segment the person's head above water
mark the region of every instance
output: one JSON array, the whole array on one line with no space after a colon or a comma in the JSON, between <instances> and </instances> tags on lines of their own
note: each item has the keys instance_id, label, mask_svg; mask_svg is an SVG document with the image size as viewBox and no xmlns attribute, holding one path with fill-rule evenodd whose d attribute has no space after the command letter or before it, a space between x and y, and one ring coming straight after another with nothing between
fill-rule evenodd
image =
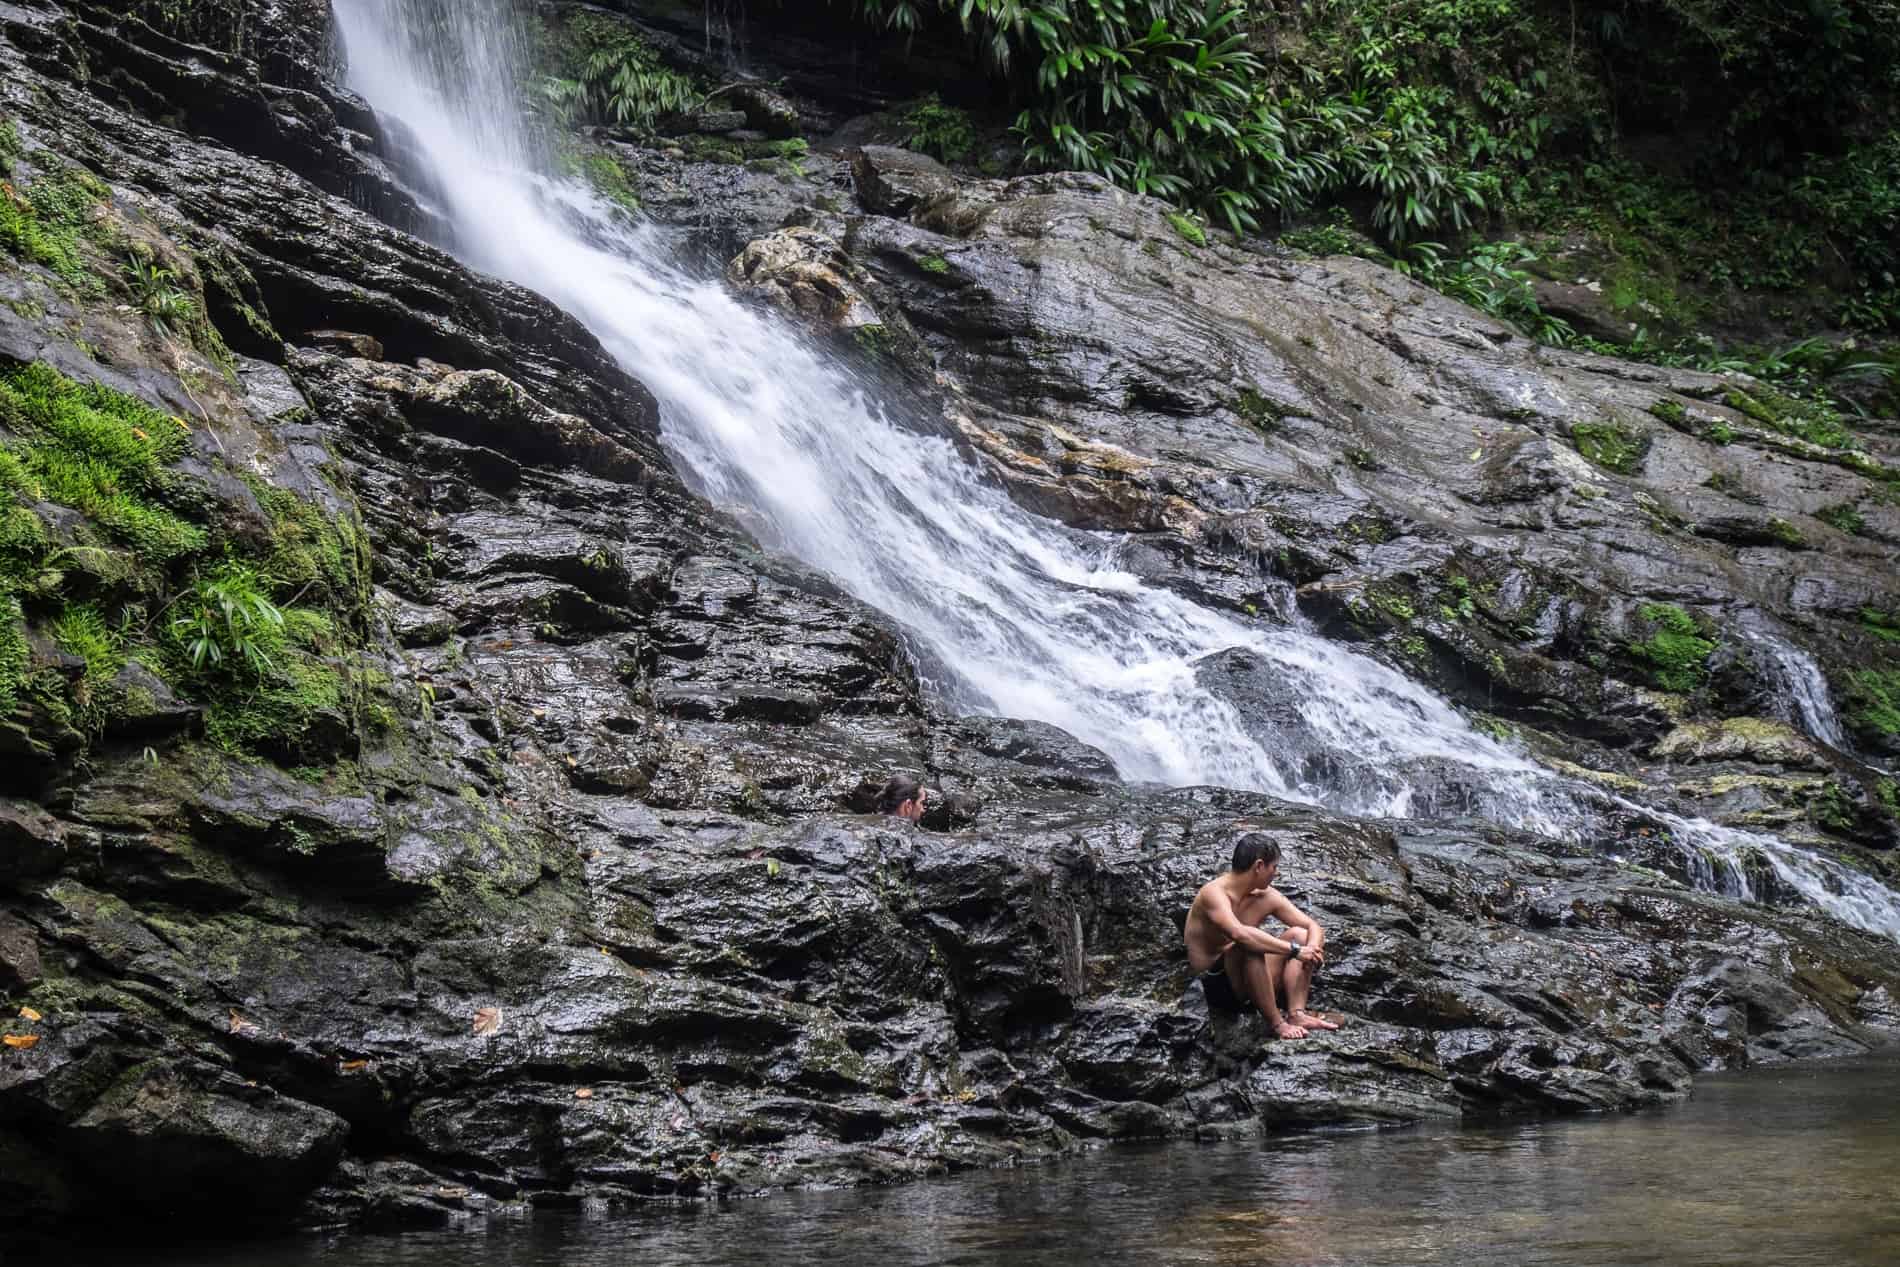
<instances>
[{"instance_id":1,"label":"person's head above water","mask_svg":"<svg viewBox=\"0 0 1900 1267\"><path fill-rule=\"evenodd\" d=\"M1258 872L1252 877L1258 888L1269 885L1276 874L1281 855L1280 845L1268 835L1256 831L1241 836L1235 843L1231 863L1232 873Z\"/></svg>"},{"instance_id":2,"label":"person's head above water","mask_svg":"<svg viewBox=\"0 0 1900 1267\"><path fill-rule=\"evenodd\" d=\"M917 779L901 775L895 775L888 779L879 794L877 804L878 812L902 817L915 823L924 815L926 790Z\"/></svg>"}]
</instances>

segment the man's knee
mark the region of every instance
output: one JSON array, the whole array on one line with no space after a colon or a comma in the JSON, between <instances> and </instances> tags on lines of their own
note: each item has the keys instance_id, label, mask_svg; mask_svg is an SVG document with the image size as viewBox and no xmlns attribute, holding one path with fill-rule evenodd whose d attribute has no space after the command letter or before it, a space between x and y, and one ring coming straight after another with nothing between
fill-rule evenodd
<instances>
[{"instance_id":1,"label":"man's knee","mask_svg":"<svg viewBox=\"0 0 1900 1267\"><path fill-rule=\"evenodd\" d=\"M1298 945L1305 945L1309 935L1306 930L1301 928L1287 930L1282 939Z\"/></svg>"}]
</instances>

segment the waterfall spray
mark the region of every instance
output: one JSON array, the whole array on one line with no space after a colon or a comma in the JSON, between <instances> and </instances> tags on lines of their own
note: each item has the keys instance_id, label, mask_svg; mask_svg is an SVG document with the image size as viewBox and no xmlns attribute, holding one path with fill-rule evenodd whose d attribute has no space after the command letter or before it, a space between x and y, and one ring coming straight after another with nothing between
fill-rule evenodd
<instances>
[{"instance_id":1,"label":"waterfall spray","mask_svg":"<svg viewBox=\"0 0 1900 1267\"><path fill-rule=\"evenodd\" d=\"M1591 830L1591 797L1469 725L1447 702L1396 672L1296 627L1274 628L1200 607L1116 566L1117 538L1069 529L1019 508L947 442L902 428L847 372L780 325L677 266L657 231L625 225L584 191L540 172L518 111L516 26L507 0L335 0L352 83L380 113L399 118L417 136L454 237L446 244L472 266L535 289L577 317L661 401L663 437L689 480L712 501L747 506L773 545L821 569L900 624L940 676L931 684L952 708L1047 721L1104 750L1128 780L1252 788L1358 815L1476 816L1572 840ZM1715 881L1739 892L1747 854L1759 851L1791 886L1848 922L1900 937L1900 899L1873 880L1776 840L1675 819L1672 832ZM1233 664L1283 704L1270 719L1243 715L1210 679Z\"/></svg>"}]
</instances>

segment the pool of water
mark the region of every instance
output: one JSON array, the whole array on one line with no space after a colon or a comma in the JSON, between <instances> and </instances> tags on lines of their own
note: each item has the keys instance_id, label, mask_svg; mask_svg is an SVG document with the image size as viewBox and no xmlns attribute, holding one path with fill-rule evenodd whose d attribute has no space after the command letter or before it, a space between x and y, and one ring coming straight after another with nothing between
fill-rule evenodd
<instances>
[{"instance_id":1,"label":"pool of water","mask_svg":"<svg viewBox=\"0 0 1900 1267\"><path fill-rule=\"evenodd\" d=\"M126 1253L89 1260L99 1267L314 1267L320 1263L358 1267L694 1267L824 1262L834 1267L958 1264L1274 1264L1278 1267L1400 1267L1500 1265L1888 1265L1900 1263L1900 1061L1886 1060L1750 1072L1702 1080L1688 1103L1662 1112L1496 1126L1309 1135L1260 1142L1120 1147L1046 1168L982 1173L897 1188L807 1193L689 1208L665 1207L595 1215L565 1214L425 1233L311 1238L168 1255Z\"/></svg>"}]
</instances>

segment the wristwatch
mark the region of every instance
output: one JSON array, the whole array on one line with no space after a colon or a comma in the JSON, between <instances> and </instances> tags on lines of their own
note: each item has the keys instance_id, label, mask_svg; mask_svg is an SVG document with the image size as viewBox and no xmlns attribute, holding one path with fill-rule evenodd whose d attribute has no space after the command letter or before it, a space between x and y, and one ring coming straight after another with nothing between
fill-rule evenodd
<instances>
[{"instance_id":1,"label":"wristwatch","mask_svg":"<svg viewBox=\"0 0 1900 1267\"><path fill-rule=\"evenodd\" d=\"M1292 948L1291 953L1291 958L1296 961L1299 960L1301 951L1303 948L1303 943L1289 942Z\"/></svg>"}]
</instances>

